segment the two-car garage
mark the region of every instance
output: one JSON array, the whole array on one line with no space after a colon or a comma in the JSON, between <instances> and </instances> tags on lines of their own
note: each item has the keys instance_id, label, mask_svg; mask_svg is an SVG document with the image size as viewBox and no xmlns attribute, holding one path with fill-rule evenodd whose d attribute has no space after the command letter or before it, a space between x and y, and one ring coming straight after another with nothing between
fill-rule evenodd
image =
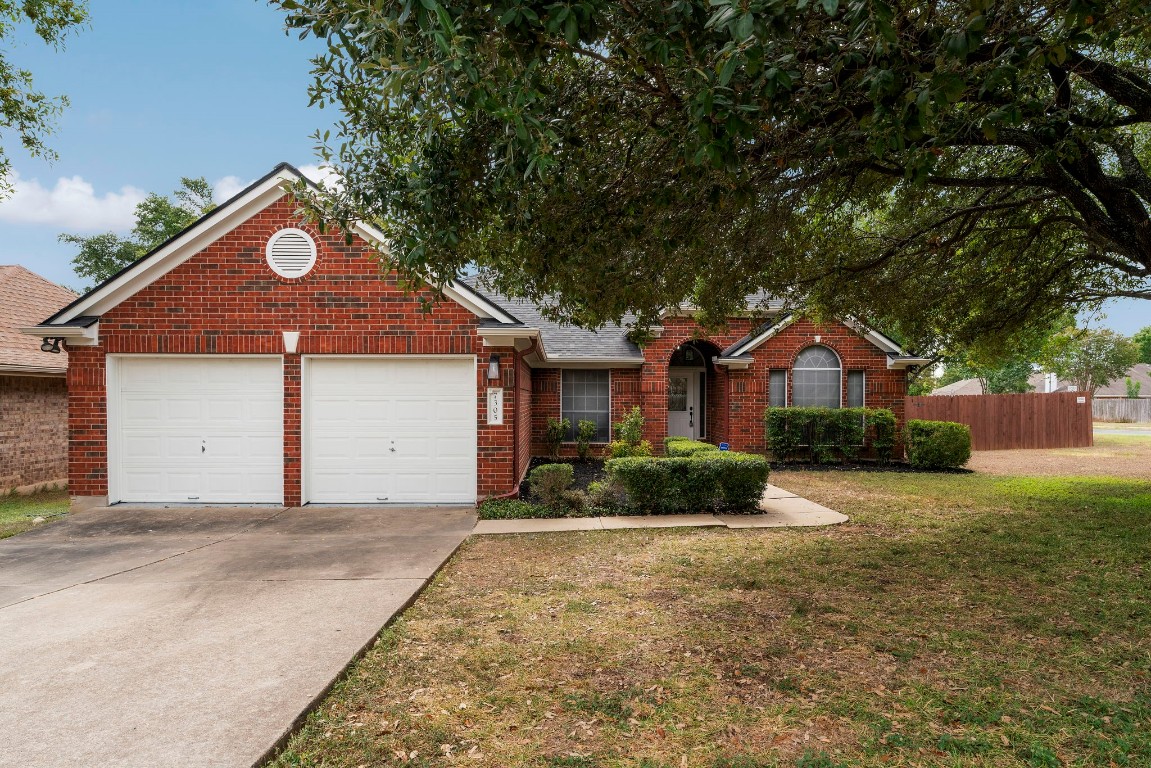
<instances>
[{"instance_id":1,"label":"two-car garage","mask_svg":"<svg viewBox=\"0 0 1151 768\"><path fill-rule=\"evenodd\" d=\"M477 465L476 359L471 356L304 356L299 384L300 414L296 427L286 415L283 359L278 356L164 356L108 355L109 503L282 504L284 499L285 431L300 430L303 502L322 504L469 504L475 502Z\"/></svg>"}]
</instances>

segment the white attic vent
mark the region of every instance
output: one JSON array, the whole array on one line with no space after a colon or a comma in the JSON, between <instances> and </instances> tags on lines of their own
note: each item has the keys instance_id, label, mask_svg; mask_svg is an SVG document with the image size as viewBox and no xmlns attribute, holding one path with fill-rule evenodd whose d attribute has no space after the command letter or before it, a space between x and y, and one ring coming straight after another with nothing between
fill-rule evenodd
<instances>
[{"instance_id":1,"label":"white attic vent","mask_svg":"<svg viewBox=\"0 0 1151 768\"><path fill-rule=\"evenodd\" d=\"M266 257L269 267L278 275L285 278L298 278L307 274L314 267L317 257L317 251L315 243L308 233L300 229L288 228L276 232L269 240L266 251Z\"/></svg>"}]
</instances>

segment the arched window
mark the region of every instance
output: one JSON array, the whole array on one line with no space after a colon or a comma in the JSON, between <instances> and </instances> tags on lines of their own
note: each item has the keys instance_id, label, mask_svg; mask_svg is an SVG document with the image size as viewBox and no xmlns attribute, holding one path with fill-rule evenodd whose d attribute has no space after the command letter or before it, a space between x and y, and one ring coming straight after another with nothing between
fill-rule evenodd
<instances>
[{"instance_id":1,"label":"arched window","mask_svg":"<svg viewBox=\"0 0 1151 768\"><path fill-rule=\"evenodd\" d=\"M792 404L796 406L821 406L835 408L841 407L841 367L839 359L834 351L824 346L812 346L803 350L796 358L793 370L793 391Z\"/></svg>"}]
</instances>

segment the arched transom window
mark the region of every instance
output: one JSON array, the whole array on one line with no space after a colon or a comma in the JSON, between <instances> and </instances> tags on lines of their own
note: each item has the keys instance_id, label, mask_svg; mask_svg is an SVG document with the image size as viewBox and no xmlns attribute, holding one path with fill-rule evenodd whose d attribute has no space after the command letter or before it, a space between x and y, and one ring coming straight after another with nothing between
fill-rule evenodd
<instances>
[{"instance_id":1,"label":"arched transom window","mask_svg":"<svg viewBox=\"0 0 1151 768\"><path fill-rule=\"evenodd\" d=\"M797 357L793 367L793 386L792 401L794 406L819 406L837 408L841 407L841 366L839 358L834 351L824 346L817 346L806 347Z\"/></svg>"}]
</instances>

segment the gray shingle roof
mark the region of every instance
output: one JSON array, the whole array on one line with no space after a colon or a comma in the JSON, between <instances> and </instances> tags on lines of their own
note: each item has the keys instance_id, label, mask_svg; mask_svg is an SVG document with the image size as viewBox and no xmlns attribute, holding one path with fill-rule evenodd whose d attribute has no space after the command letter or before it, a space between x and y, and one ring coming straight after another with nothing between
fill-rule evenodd
<instances>
[{"instance_id":1,"label":"gray shingle roof","mask_svg":"<svg viewBox=\"0 0 1151 768\"><path fill-rule=\"evenodd\" d=\"M548 359L556 361L583 359L612 360L635 363L643 362L643 355L638 346L627 339L627 327L620 324L608 324L596 330L589 330L571 325L561 324L547 318L541 313L539 307L527 299L503 296L478 275L460 278L465 283L527 326L539 330Z\"/></svg>"}]
</instances>

